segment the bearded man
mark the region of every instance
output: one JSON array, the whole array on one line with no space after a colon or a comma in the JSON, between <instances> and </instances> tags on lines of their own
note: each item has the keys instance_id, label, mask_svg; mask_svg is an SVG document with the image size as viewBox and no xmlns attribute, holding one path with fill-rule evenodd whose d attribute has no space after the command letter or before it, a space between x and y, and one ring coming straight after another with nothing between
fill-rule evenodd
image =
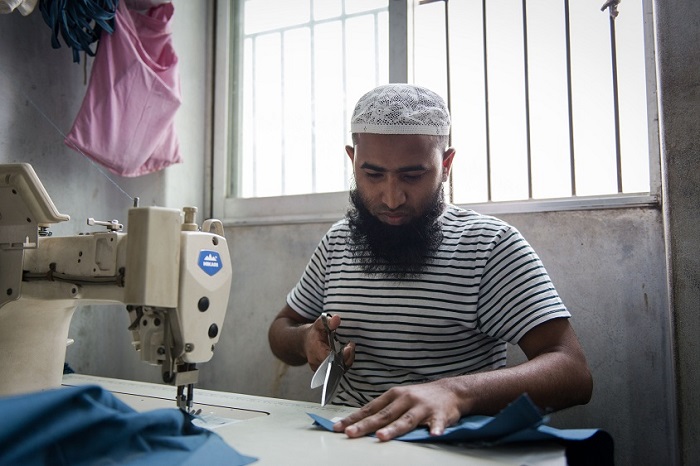
<instances>
[{"instance_id":1,"label":"bearded man","mask_svg":"<svg viewBox=\"0 0 700 466\"><path fill-rule=\"evenodd\" d=\"M328 334L320 317L323 312L333 315L326 323L342 343L346 370L333 403L361 408L335 424L334 429L352 438L374 433L382 442L399 436L421 425L428 426L432 435L439 435L463 416L473 414L495 414L525 392L543 410L556 410L590 401L593 380L582 349L569 321L571 315L561 300L535 251L515 228L498 219L444 203L443 184L448 178L455 152L449 145L450 117L443 98L426 88L404 84L391 84L372 89L358 101L351 120L352 144L345 149L353 164L355 185L350 194L351 206L345 218L332 226L319 244L297 286L288 293L286 304L268 329L272 352L288 365L308 364L314 371L329 354ZM517 366L506 367L506 342L519 345L529 360Z\"/></svg>"}]
</instances>

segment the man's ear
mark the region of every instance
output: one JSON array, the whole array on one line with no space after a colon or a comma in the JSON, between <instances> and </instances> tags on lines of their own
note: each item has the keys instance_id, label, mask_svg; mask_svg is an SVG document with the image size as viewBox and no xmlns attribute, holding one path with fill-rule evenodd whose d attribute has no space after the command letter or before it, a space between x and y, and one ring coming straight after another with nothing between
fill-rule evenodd
<instances>
[{"instance_id":1,"label":"man's ear","mask_svg":"<svg viewBox=\"0 0 700 466\"><path fill-rule=\"evenodd\" d=\"M442 167L443 168L442 179L443 182L447 181L451 168L452 163L456 152L454 148L448 147L443 154Z\"/></svg>"},{"instance_id":2,"label":"man's ear","mask_svg":"<svg viewBox=\"0 0 700 466\"><path fill-rule=\"evenodd\" d=\"M351 161L352 162L354 163L354 147L349 145L345 145L345 150Z\"/></svg>"}]
</instances>

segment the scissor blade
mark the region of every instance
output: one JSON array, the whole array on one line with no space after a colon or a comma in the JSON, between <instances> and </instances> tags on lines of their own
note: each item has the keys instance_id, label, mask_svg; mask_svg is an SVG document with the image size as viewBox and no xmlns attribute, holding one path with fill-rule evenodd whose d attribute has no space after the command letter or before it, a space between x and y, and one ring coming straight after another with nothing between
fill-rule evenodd
<instances>
[{"instance_id":1,"label":"scissor blade","mask_svg":"<svg viewBox=\"0 0 700 466\"><path fill-rule=\"evenodd\" d=\"M331 361L328 366L327 374L324 382L321 405L324 406L331 402L337 392L339 385L344 373L343 366Z\"/></svg>"},{"instance_id":2,"label":"scissor blade","mask_svg":"<svg viewBox=\"0 0 700 466\"><path fill-rule=\"evenodd\" d=\"M311 388L313 389L319 387L324 384L326 379L327 371L329 365L333 357L333 353L329 353L327 357L321 364L317 369L313 376L311 383Z\"/></svg>"}]
</instances>

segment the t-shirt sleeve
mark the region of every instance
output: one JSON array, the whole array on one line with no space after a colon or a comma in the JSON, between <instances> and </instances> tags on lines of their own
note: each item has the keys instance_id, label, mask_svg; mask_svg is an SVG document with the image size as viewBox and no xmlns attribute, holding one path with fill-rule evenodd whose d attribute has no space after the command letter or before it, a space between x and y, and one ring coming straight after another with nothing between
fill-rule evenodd
<instances>
[{"instance_id":1,"label":"t-shirt sleeve","mask_svg":"<svg viewBox=\"0 0 700 466\"><path fill-rule=\"evenodd\" d=\"M287 304L294 310L302 316L310 320L314 320L319 317L323 311L326 268L328 255L329 233L327 233L317 247L310 259L298 283L287 295Z\"/></svg>"},{"instance_id":2,"label":"t-shirt sleeve","mask_svg":"<svg viewBox=\"0 0 700 466\"><path fill-rule=\"evenodd\" d=\"M481 329L484 333L516 345L524 334L536 326L554 318L567 318L571 316L563 303L540 259L534 250L516 228L506 225L501 232L494 237L492 248L485 265L481 282L478 301L478 320Z\"/></svg>"}]
</instances>

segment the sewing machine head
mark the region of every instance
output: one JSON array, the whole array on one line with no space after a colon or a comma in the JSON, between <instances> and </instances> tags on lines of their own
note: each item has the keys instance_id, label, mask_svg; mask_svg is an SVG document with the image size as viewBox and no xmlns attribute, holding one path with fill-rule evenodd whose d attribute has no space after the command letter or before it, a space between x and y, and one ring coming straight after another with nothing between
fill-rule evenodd
<instances>
[{"instance_id":1,"label":"sewing machine head","mask_svg":"<svg viewBox=\"0 0 700 466\"><path fill-rule=\"evenodd\" d=\"M70 320L77 305L125 304L130 316L133 344L144 362L161 366L164 382L178 386L177 401L182 409L191 409L193 385L197 382L197 364L210 360L221 331L229 297L231 277L228 249L221 222L217 220L206 220L200 229L195 220L196 208L179 210L154 207L135 207L129 210L128 233L123 232L119 221L101 222L89 219L87 224L107 227L103 231L66 237L51 237L47 231L50 224L68 220L68 216L59 213L30 165L26 164L0 164L0 291L0 385L0 395L22 393L54 387L60 385Z\"/></svg>"}]
</instances>

